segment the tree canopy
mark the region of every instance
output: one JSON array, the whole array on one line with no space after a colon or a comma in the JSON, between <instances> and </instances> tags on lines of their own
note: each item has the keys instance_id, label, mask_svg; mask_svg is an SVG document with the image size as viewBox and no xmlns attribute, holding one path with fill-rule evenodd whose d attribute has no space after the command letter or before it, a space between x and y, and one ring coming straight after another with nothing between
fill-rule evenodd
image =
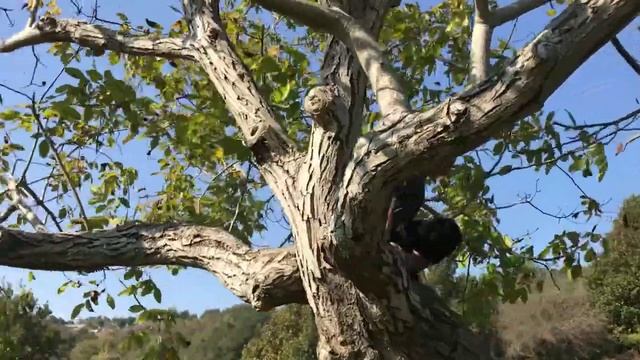
<instances>
[{"instance_id":1,"label":"tree canopy","mask_svg":"<svg viewBox=\"0 0 640 360\"><path fill-rule=\"evenodd\" d=\"M106 287L100 270L127 266L120 294L132 296L138 302L129 309L144 321L174 321L175 313L144 307L138 297L150 296L160 302L163 294L143 267L165 265L175 274L184 266L207 269L237 296L260 311L291 303L309 303L318 329L318 357L322 359L476 357L485 354L464 326L432 289L411 281L384 237L384 218L393 187L411 176L427 176L427 210L455 218L464 231L465 245L454 255L460 266L482 268L487 272L472 293L489 294L510 302L526 299L536 281L530 264L560 264L571 277L580 277L583 262L593 261L602 238L595 230L561 232L539 249L526 240L498 231L499 210L523 204L542 212L529 194L514 204L497 204L490 180L528 169L547 174L552 170L602 180L608 169L607 148L619 134L635 131L640 109L620 113L617 119L589 123L542 109L546 100L579 67L609 40L636 73L639 65L616 37L640 12L640 2L633 0L519 0L512 2L445 0L437 4L407 3L395 0L224 0L183 0L181 5L168 2L162 18L131 18L125 8L111 15L79 2L28 0L23 10L0 8L11 27L19 20L28 23L0 42L0 53L14 53L32 48L35 55L32 79L27 90L0 82L1 89L23 100L0 112L0 126L4 131L0 163L4 227L0 231L0 264L22 268L82 272L59 288L78 287L86 291L73 316L104 303L113 308L115 291ZM549 22L523 46L494 34L498 29L546 5ZM586 221L602 214L601 203L577 186L582 207L555 217ZM267 249L251 246L252 237L279 223L291 232L281 246ZM43 48L61 67L52 79L38 78ZM616 153L622 153L637 137L617 144ZM146 154L145 161L128 161L133 154Z\"/></svg>"}]
</instances>

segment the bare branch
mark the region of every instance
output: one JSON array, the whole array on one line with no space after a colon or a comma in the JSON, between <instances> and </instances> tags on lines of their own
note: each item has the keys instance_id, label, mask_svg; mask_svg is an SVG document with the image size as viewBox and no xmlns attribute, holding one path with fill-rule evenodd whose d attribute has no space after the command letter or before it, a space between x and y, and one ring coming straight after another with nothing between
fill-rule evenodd
<instances>
[{"instance_id":1,"label":"bare branch","mask_svg":"<svg viewBox=\"0 0 640 360\"><path fill-rule=\"evenodd\" d=\"M623 147L621 151L625 151L628 146L632 143L640 139L640 134L637 134L633 136L625 142Z\"/></svg>"},{"instance_id":2,"label":"bare branch","mask_svg":"<svg viewBox=\"0 0 640 360\"><path fill-rule=\"evenodd\" d=\"M618 38L614 36L611 40L612 44L616 50L620 55L637 74L640 75L640 62L633 57L626 49L621 43Z\"/></svg>"},{"instance_id":3,"label":"bare branch","mask_svg":"<svg viewBox=\"0 0 640 360\"><path fill-rule=\"evenodd\" d=\"M347 44L354 52L368 77L383 115L403 113L409 111L409 105L401 85L390 66L386 63L383 51L374 37L355 19L338 8L323 6L310 2L298 0L253 0L258 4L268 9L289 17L318 31L323 31L335 36Z\"/></svg>"},{"instance_id":4,"label":"bare branch","mask_svg":"<svg viewBox=\"0 0 640 360\"><path fill-rule=\"evenodd\" d=\"M62 233L54 234L32 233L0 228L0 265L41 270L66 271L95 271L114 266L179 265L201 268L213 273L237 296L261 310L267 310L279 305L295 302L305 302L294 251L290 248L258 250L252 250L224 230L200 226L165 224L161 225L133 225L118 227L112 230L90 233Z\"/></svg>"},{"instance_id":5,"label":"bare branch","mask_svg":"<svg viewBox=\"0 0 640 360\"><path fill-rule=\"evenodd\" d=\"M65 42L74 43L97 50L108 50L135 55L155 56L170 59L180 59L193 60L192 51L185 40L170 38L159 38L152 36L143 36L123 35L114 30L98 25L89 24L81 21L58 19L51 17L42 17L34 26L26 28L5 40L0 40L0 53L13 51L28 46L56 42Z\"/></svg>"},{"instance_id":6,"label":"bare branch","mask_svg":"<svg viewBox=\"0 0 640 360\"><path fill-rule=\"evenodd\" d=\"M38 206L42 208L53 222L58 230L62 232L63 230L61 225L57 217L49 207L47 206L42 198L38 196L28 183L27 183L25 178L23 177L17 185L24 190L35 202Z\"/></svg>"},{"instance_id":7,"label":"bare branch","mask_svg":"<svg viewBox=\"0 0 640 360\"><path fill-rule=\"evenodd\" d=\"M0 7L0 12L3 12L8 22L10 27L13 27L15 24L13 20L9 14L9 12L13 11L13 9L6 8L4 7Z\"/></svg>"},{"instance_id":8,"label":"bare branch","mask_svg":"<svg viewBox=\"0 0 640 360\"><path fill-rule=\"evenodd\" d=\"M23 215L36 231L41 232L46 232L47 230L44 224L25 202L24 197L20 190L17 183L11 174L6 173L2 176L7 188L7 192L11 201L12 205L16 207Z\"/></svg>"},{"instance_id":9,"label":"bare branch","mask_svg":"<svg viewBox=\"0 0 640 360\"><path fill-rule=\"evenodd\" d=\"M556 121L553 122L553 124L567 130L575 130L577 131L597 127L604 128L612 126L618 127L622 123L629 120L632 120L640 115L640 108L638 108L612 121L593 123L581 125L572 125L566 124Z\"/></svg>"},{"instance_id":10,"label":"bare branch","mask_svg":"<svg viewBox=\"0 0 640 360\"><path fill-rule=\"evenodd\" d=\"M54 158L64 178L67 183L78 206L81 218L85 227L85 230L91 230L88 220L88 217L78 190L74 184L67 168L57 148L57 146L45 128L40 118L40 115L37 109L35 101L32 104L32 114L37 124L38 128L43 135L51 150L54 156Z\"/></svg>"},{"instance_id":11,"label":"bare branch","mask_svg":"<svg viewBox=\"0 0 640 360\"><path fill-rule=\"evenodd\" d=\"M17 206L13 204L11 204L4 212L0 214L0 224L3 223L8 220L10 216L14 213L19 210Z\"/></svg>"},{"instance_id":12,"label":"bare branch","mask_svg":"<svg viewBox=\"0 0 640 360\"><path fill-rule=\"evenodd\" d=\"M37 19L37 15L39 8L40 3L36 0L32 0L27 2L26 7L29 11L29 15L28 20L26 25L26 29L31 27L35 24Z\"/></svg>"},{"instance_id":13,"label":"bare branch","mask_svg":"<svg viewBox=\"0 0 640 360\"><path fill-rule=\"evenodd\" d=\"M500 7L492 11L491 18L491 25L495 27L503 24L510 21L514 20L522 15L539 7L548 2L550 0L518 0L506 6Z\"/></svg>"},{"instance_id":14,"label":"bare branch","mask_svg":"<svg viewBox=\"0 0 640 360\"><path fill-rule=\"evenodd\" d=\"M491 14L488 5L488 0L475 0L475 13L472 32L471 47L471 71L469 84L473 85L488 78L490 63L490 50L493 28L490 24Z\"/></svg>"}]
</instances>

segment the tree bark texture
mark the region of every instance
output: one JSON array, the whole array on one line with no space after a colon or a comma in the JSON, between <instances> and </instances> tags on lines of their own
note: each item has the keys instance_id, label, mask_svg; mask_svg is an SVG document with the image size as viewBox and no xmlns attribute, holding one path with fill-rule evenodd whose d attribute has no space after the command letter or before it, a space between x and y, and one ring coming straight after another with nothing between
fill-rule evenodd
<instances>
[{"instance_id":1,"label":"tree bark texture","mask_svg":"<svg viewBox=\"0 0 640 360\"><path fill-rule=\"evenodd\" d=\"M491 357L490 347L465 327L432 290L409 280L394 249L384 241L384 219L393 187L412 175L437 176L446 172L456 157L485 143L502 130L542 107L546 99L587 59L629 23L640 12L640 0L576 0L515 56L503 72L487 78L486 52L492 28L544 3L538 0L522 0L490 12L480 1L477 37L475 85L427 112L411 112L392 71L386 66L376 42L386 11L399 2L386 0L321 0L317 3L298 0L253 0L256 4L332 35L322 68L322 85L310 92L304 106L314 120L308 149L302 153L292 145L227 37L219 15L217 0L182 0L191 33L183 39L155 39L122 36L110 30L72 20L44 18L0 44L0 52L52 41L74 42L84 46L135 54L194 60L202 66L233 115L262 173L284 210L293 229L295 245L286 249L252 250L223 230L181 224L135 225L89 234L36 234L6 229L0 230L0 264L31 269L92 271L114 265L129 266L176 264L203 268L215 274L233 293L262 311L287 303L308 303L314 311L319 333L318 355L321 360L372 359L483 359ZM383 118L378 127L364 136L361 132L367 80L381 107Z\"/></svg>"}]
</instances>

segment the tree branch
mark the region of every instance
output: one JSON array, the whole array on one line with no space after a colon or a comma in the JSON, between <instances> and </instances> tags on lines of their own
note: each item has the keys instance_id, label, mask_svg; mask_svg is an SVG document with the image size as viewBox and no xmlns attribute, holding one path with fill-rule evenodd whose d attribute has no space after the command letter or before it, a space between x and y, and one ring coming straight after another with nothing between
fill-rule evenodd
<instances>
[{"instance_id":1,"label":"tree branch","mask_svg":"<svg viewBox=\"0 0 640 360\"><path fill-rule=\"evenodd\" d=\"M611 40L612 44L616 50L620 55L635 72L640 76L640 62L633 57L626 49L622 44L617 37L614 36Z\"/></svg>"},{"instance_id":2,"label":"tree branch","mask_svg":"<svg viewBox=\"0 0 640 360\"><path fill-rule=\"evenodd\" d=\"M275 115L253 80L252 75L236 53L223 27L219 14L218 0L183 0L186 21L189 23L193 40L194 56L206 72L232 114L242 133L247 144L252 151L263 176L284 206L288 197L291 179L296 167L298 155L292 142L285 134L276 120Z\"/></svg>"},{"instance_id":3,"label":"tree branch","mask_svg":"<svg viewBox=\"0 0 640 360\"><path fill-rule=\"evenodd\" d=\"M383 231L382 221L371 221L372 217L382 220L392 187L413 174L435 177L447 172L456 157L473 149L488 141L497 133L511 127L518 120L540 109L548 97L587 59L627 25L640 12L640 2L623 0L583 0L572 4L549 24L534 40L519 51L508 67L499 74L423 113L414 113L386 124L363 137L357 145L350 166L346 169L339 207L343 212L337 216L344 222L342 231L348 235L344 239L357 239L358 246L344 245L343 249L349 249L347 258L353 263L366 263L368 259L355 259L371 255L357 249L372 247L362 242L378 242Z\"/></svg>"},{"instance_id":4,"label":"tree branch","mask_svg":"<svg viewBox=\"0 0 640 360\"><path fill-rule=\"evenodd\" d=\"M123 35L114 30L98 25L89 24L81 21L58 19L51 17L44 17L32 26L26 28L5 40L0 40L0 53L13 51L24 47L53 42L65 42L74 43L97 50L108 50L135 55L155 56L170 59L179 59L193 60L192 51L185 40L170 38L158 38L154 36L143 36Z\"/></svg>"},{"instance_id":5,"label":"tree branch","mask_svg":"<svg viewBox=\"0 0 640 360\"><path fill-rule=\"evenodd\" d=\"M46 232L47 230L45 225L26 203L17 182L10 173L5 173L2 177L3 182L6 182L7 191L8 195L11 200L11 207L17 208L36 231L41 232Z\"/></svg>"},{"instance_id":6,"label":"tree branch","mask_svg":"<svg viewBox=\"0 0 640 360\"><path fill-rule=\"evenodd\" d=\"M490 50L493 28L490 24L491 15L488 4L488 0L475 0L475 13L472 32L471 47L470 55L471 63L470 84L473 85L488 78L490 63Z\"/></svg>"},{"instance_id":7,"label":"tree branch","mask_svg":"<svg viewBox=\"0 0 640 360\"><path fill-rule=\"evenodd\" d=\"M114 266L180 265L205 269L215 274L233 293L259 310L267 310L283 304L306 301L299 275L294 251L290 248L258 250L253 250L222 229L191 225L165 224L161 225L134 225L118 227L112 230L90 233L61 233L55 234L26 232L0 228L0 265L31 269L61 271L95 271Z\"/></svg>"},{"instance_id":8,"label":"tree branch","mask_svg":"<svg viewBox=\"0 0 640 360\"><path fill-rule=\"evenodd\" d=\"M252 0L256 3L272 11L282 14L316 30L328 33L335 36L346 44L353 50L370 81L382 114L387 115L394 113L399 114L409 111L409 105L401 85L390 66L386 63L384 53L377 41L361 23L337 7L328 7L305 1L297 0Z\"/></svg>"},{"instance_id":9,"label":"tree branch","mask_svg":"<svg viewBox=\"0 0 640 360\"><path fill-rule=\"evenodd\" d=\"M500 7L492 11L491 18L491 25L494 27L498 26L510 21L514 20L522 15L539 7L550 1L548 0L518 0L506 6Z\"/></svg>"},{"instance_id":10,"label":"tree branch","mask_svg":"<svg viewBox=\"0 0 640 360\"><path fill-rule=\"evenodd\" d=\"M17 206L13 204L11 204L5 211L0 214L0 224L3 223L9 219L13 213L14 213L19 210Z\"/></svg>"}]
</instances>

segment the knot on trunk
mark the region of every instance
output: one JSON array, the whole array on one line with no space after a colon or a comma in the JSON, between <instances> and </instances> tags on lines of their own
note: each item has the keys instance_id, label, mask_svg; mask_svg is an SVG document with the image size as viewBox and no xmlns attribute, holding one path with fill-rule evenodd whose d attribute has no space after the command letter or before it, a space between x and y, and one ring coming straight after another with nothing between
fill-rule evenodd
<instances>
[{"instance_id":1,"label":"knot on trunk","mask_svg":"<svg viewBox=\"0 0 640 360\"><path fill-rule=\"evenodd\" d=\"M48 16L43 16L36 25L36 28L41 31L46 32L50 32L55 31L58 25L58 22L54 17Z\"/></svg>"},{"instance_id":2,"label":"knot on trunk","mask_svg":"<svg viewBox=\"0 0 640 360\"><path fill-rule=\"evenodd\" d=\"M325 130L334 132L336 131L339 118L337 113L340 109L340 105L338 89L334 84L330 86L319 86L311 89L305 98L304 103L304 109L312 118L315 123Z\"/></svg>"}]
</instances>

